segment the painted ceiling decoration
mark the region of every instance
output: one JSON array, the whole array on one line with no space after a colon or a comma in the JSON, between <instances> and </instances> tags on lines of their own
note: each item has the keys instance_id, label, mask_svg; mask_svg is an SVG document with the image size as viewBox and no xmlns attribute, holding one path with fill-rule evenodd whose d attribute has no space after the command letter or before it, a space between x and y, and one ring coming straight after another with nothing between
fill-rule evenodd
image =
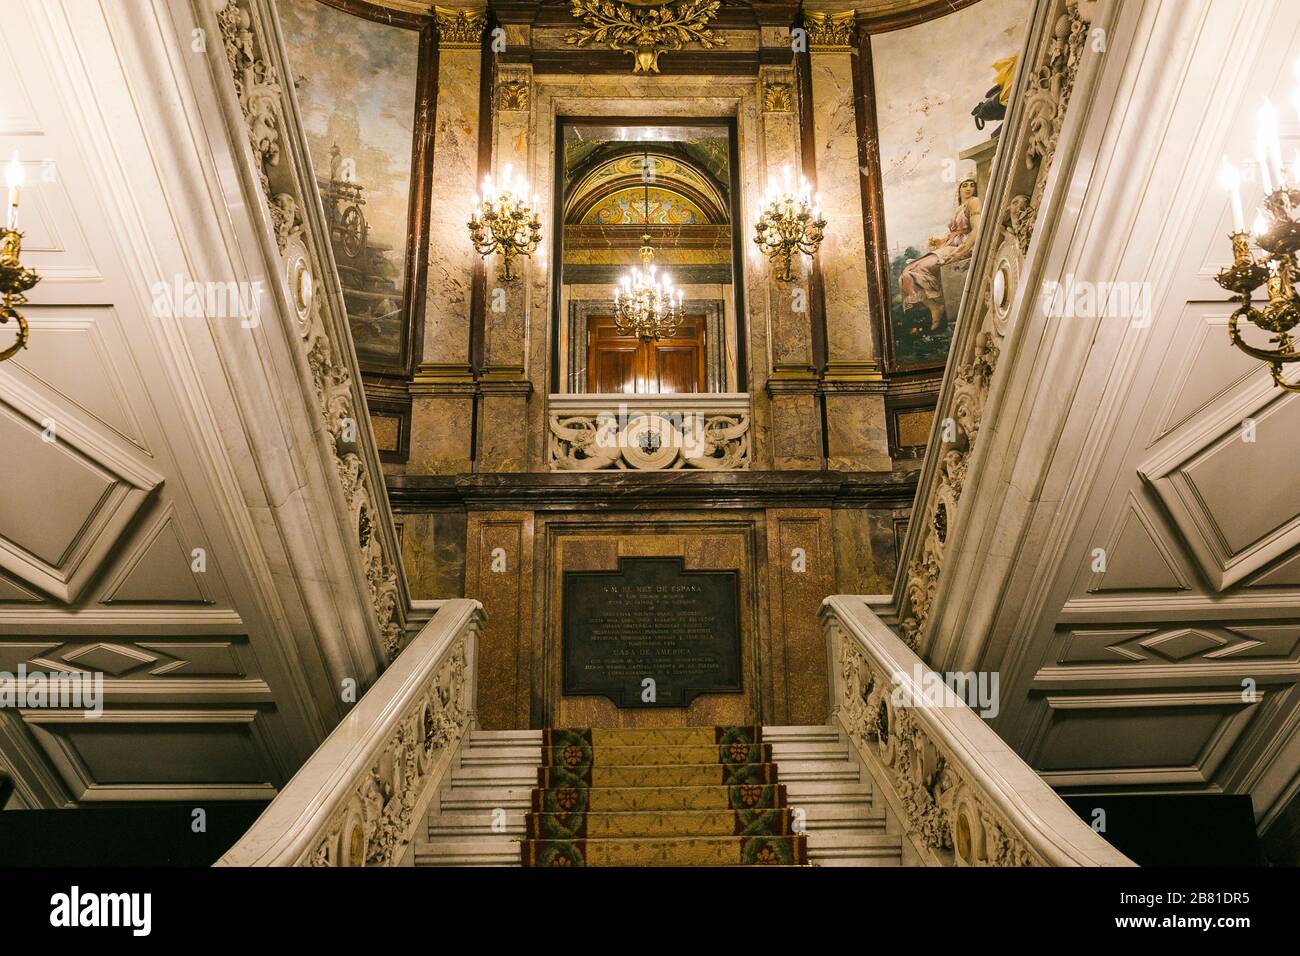
<instances>
[{"instance_id":1,"label":"painted ceiling decoration","mask_svg":"<svg viewBox=\"0 0 1300 956\"><path fill-rule=\"evenodd\" d=\"M640 225L715 225L729 223L726 197L711 176L680 158L664 152L645 151L643 147L635 152L629 150L590 169L571 187L565 210L566 224Z\"/></svg>"}]
</instances>

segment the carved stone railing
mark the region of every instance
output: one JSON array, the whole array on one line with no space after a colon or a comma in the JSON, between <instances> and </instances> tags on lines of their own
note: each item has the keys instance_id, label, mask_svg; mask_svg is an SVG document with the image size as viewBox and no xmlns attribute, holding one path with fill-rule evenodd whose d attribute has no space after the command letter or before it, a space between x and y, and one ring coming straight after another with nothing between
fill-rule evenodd
<instances>
[{"instance_id":1,"label":"carved stone railing","mask_svg":"<svg viewBox=\"0 0 1300 956\"><path fill-rule=\"evenodd\" d=\"M282 790L243 837L216 864L228 866L387 866L399 863L465 733L476 725L475 681L478 637L484 615L478 601L458 599L435 603L437 612Z\"/></svg>"},{"instance_id":2,"label":"carved stone railing","mask_svg":"<svg viewBox=\"0 0 1300 956\"><path fill-rule=\"evenodd\" d=\"M752 445L748 394L653 395L599 394L551 395L549 401L549 466L551 471L631 470L655 471L679 469L721 470L745 470L751 467Z\"/></svg>"},{"instance_id":3,"label":"carved stone railing","mask_svg":"<svg viewBox=\"0 0 1300 956\"><path fill-rule=\"evenodd\" d=\"M926 628L944 567L944 556L961 525L960 503L963 489L978 467L976 452L981 426L991 411L1000 356L1013 344L1020 315L1035 306L1038 297L1030 286L1035 250L1031 248L1045 196L1053 203L1063 177L1052 173L1062 139L1073 134L1065 121L1080 67L1089 50L1098 50L1093 21L1102 5L1101 0L1045 0L1035 7L1008 114L999 137L1001 141L951 350L948 372L941 392L894 592L900 631L910 648L923 650L928 646Z\"/></svg>"},{"instance_id":4,"label":"carved stone railing","mask_svg":"<svg viewBox=\"0 0 1300 956\"><path fill-rule=\"evenodd\" d=\"M358 587L363 580L375 618L376 642L390 660L398 654L406 634L405 615L410 602L402 576L395 529L383 488L382 471L367 411L345 308L315 178L293 95L292 84L272 0L194 0L193 9L204 33L222 38L228 70L215 69L215 78L235 142L243 148L244 194L264 225L268 246L278 257L275 270L283 286L276 298L289 304L299 345L301 378L320 414L319 432L337 479L338 508L354 542Z\"/></svg>"},{"instance_id":5,"label":"carved stone railing","mask_svg":"<svg viewBox=\"0 0 1300 956\"><path fill-rule=\"evenodd\" d=\"M831 722L843 728L923 861L929 865L1048 866L1121 866L1134 865L1081 820L953 689L952 683L928 668L858 596L841 595L827 598L822 607L831 692ZM974 688L979 682L977 675L957 675L961 686ZM996 683L985 681L994 691L988 705L996 708Z\"/></svg>"}]
</instances>

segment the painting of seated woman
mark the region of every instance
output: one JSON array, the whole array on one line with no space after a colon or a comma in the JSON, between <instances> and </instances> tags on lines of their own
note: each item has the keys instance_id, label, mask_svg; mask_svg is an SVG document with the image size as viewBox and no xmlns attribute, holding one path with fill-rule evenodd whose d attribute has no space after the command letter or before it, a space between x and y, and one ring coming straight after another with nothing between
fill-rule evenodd
<instances>
[{"instance_id":1,"label":"painting of seated woman","mask_svg":"<svg viewBox=\"0 0 1300 956\"><path fill-rule=\"evenodd\" d=\"M875 94L875 117L880 145L880 199L883 210L883 236L877 235L880 269L890 280L884 307L886 354L891 370L941 369L946 362L979 229L981 214L1030 6L1027 0L978 0L944 15L906 28L869 35ZM915 56L918 48L928 51L923 60Z\"/></svg>"}]
</instances>

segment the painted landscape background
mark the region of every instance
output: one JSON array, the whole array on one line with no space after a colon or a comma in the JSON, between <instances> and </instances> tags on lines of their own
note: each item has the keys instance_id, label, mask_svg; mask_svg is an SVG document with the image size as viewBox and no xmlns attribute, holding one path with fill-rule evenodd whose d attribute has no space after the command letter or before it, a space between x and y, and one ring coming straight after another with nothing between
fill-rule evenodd
<instances>
[{"instance_id":1,"label":"painted landscape background","mask_svg":"<svg viewBox=\"0 0 1300 956\"><path fill-rule=\"evenodd\" d=\"M419 62L419 37L416 31L369 21L313 0L278 0L277 6L285 34L313 164L332 229L332 237L359 360L375 365L400 366L403 358L406 290L405 260L407 244L414 115ZM358 215L364 219L364 232L357 232Z\"/></svg>"}]
</instances>

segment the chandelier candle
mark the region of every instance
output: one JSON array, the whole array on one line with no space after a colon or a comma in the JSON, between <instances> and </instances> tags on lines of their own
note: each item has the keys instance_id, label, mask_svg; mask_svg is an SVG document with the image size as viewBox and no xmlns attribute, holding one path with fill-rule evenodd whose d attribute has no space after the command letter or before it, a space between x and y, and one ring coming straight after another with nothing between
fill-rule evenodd
<instances>
[{"instance_id":1,"label":"chandelier candle","mask_svg":"<svg viewBox=\"0 0 1300 956\"><path fill-rule=\"evenodd\" d=\"M504 172L505 190L498 192L490 176L484 179L482 205L476 195L474 202L474 208L467 226L476 251L485 258L494 252L499 254L503 261L502 281L511 282L516 278L512 261L518 256L529 256L541 242L541 224L536 208L536 196L530 197L528 186L522 176L516 177L513 189L510 183L511 166L507 165Z\"/></svg>"},{"instance_id":2,"label":"chandelier candle","mask_svg":"<svg viewBox=\"0 0 1300 956\"><path fill-rule=\"evenodd\" d=\"M761 251L774 261L780 260L779 280L785 282L793 281L792 261L796 251L810 256L815 254L823 239L826 222L820 215L820 198L813 198L807 181L803 179L798 196L792 192L790 170L787 165L783 171L783 190L779 193L770 185L759 217L756 223L755 242Z\"/></svg>"},{"instance_id":3,"label":"chandelier candle","mask_svg":"<svg viewBox=\"0 0 1300 956\"><path fill-rule=\"evenodd\" d=\"M1250 233L1245 230L1238 170L1225 159L1219 177L1229 196L1233 222L1230 238L1233 252L1232 264L1217 274L1216 281L1239 301L1239 307L1229 316L1229 342L1247 354L1268 364L1274 384L1288 391L1300 391L1300 382L1290 382L1283 375L1283 366L1300 361L1293 332L1300 321L1300 299L1295 288L1297 251L1300 247L1300 163L1293 171L1294 183L1289 183L1281 159L1277 112L1266 99L1258 114L1256 152L1265 192ZM1268 347L1247 343L1238 327L1243 318L1268 334ZM1253 303L1253 293L1263 285L1268 299L1259 308ZM1263 250L1257 257L1253 247Z\"/></svg>"}]
</instances>

